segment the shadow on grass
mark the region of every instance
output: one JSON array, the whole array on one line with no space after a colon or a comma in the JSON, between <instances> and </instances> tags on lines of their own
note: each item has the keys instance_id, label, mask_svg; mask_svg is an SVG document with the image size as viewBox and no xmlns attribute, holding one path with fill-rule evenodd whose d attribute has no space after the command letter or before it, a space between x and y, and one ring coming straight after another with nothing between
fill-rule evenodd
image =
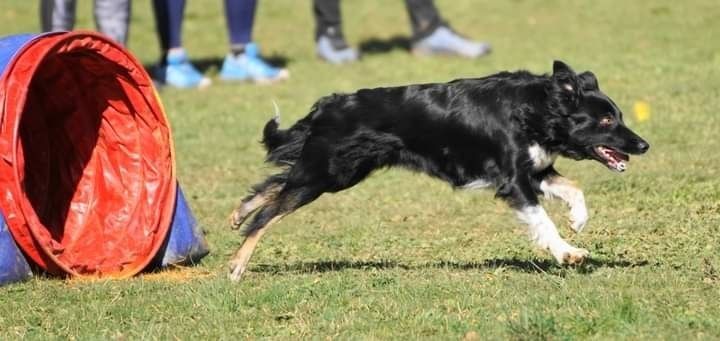
<instances>
[{"instance_id":1,"label":"shadow on grass","mask_svg":"<svg viewBox=\"0 0 720 341\"><path fill-rule=\"evenodd\" d=\"M191 62L195 65L198 70L204 73L211 69L215 69L219 70L221 68L225 55L220 57L204 58L192 59ZM271 65L275 67L283 68L287 66L290 62L289 58L283 55L275 54L267 56L263 55L262 57L264 61Z\"/></svg>"},{"instance_id":2,"label":"shadow on grass","mask_svg":"<svg viewBox=\"0 0 720 341\"><path fill-rule=\"evenodd\" d=\"M398 49L409 51L411 43L409 38L404 36L394 36L388 39L384 39L372 38L364 41L359 44L359 49L362 54L374 54L387 53L393 50Z\"/></svg>"},{"instance_id":3,"label":"shadow on grass","mask_svg":"<svg viewBox=\"0 0 720 341\"><path fill-rule=\"evenodd\" d=\"M448 269L468 271L475 270L494 270L502 268L514 271L528 273L547 273L561 276L567 270L573 270L582 274L588 274L602 268L628 268L643 267L651 264L646 261L621 261L588 259L584 264L577 266L561 266L551 259L535 260L512 258L508 259L491 259L479 262L440 261L422 264L405 264L390 260L366 261L335 260L307 262L300 262L289 264L255 264L251 270L255 272L276 273L290 272L305 273L318 273L340 271L351 269L361 270L376 269L380 270L387 269L415 270L426 269Z\"/></svg>"}]
</instances>

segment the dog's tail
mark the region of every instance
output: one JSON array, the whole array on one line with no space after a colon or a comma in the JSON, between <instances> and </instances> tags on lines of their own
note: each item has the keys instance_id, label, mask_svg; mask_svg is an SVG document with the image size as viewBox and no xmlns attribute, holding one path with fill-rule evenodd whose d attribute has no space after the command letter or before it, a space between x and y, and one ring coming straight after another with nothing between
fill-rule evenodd
<instances>
[{"instance_id":1,"label":"dog's tail","mask_svg":"<svg viewBox=\"0 0 720 341\"><path fill-rule=\"evenodd\" d=\"M277 105L273 102L276 112L275 116L267 122L264 128L262 141L268 152L266 161L279 165L292 165L300 156L301 151L307 138L307 134L311 128L307 118L299 121L294 125L286 130L279 129L279 111Z\"/></svg>"}]
</instances>

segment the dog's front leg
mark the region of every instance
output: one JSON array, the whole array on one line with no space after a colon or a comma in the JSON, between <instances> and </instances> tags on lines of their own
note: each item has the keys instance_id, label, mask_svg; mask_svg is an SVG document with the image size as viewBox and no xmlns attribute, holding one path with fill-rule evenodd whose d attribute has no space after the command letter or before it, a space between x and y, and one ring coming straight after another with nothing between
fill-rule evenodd
<instances>
[{"instance_id":1,"label":"dog's front leg","mask_svg":"<svg viewBox=\"0 0 720 341\"><path fill-rule=\"evenodd\" d=\"M515 209L519 219L527 225L528 233L531 240L540 247L549 251L560 264L577 264L581 263L588 257L589 253L587 250L575 247L566 242L560 235L555 225L539 202L536 194L532 189L529 179L522 179L515 183L506 185L504 190L500 190L499 194L505 197Z\"/></svg>"},{"instance_id":2,"label":"dog's front leg","mask_svg":"<svg viewBox=\"0 0 720 341\"><path fill-rule=\"evenodd\" d=\"M587 222L589 217L583 192L570 180L562 176L555 172L553 172L541 180L539 185L540 189L546 197L555 197L559 198L569 206L570 212L571 228L577 233L581 232Z\"/></svg>"},{"instance_id":3,"label":"dog's front leg","mask_svg":"<svg viewBox=\"0 0 720 341\"><path fill-rule=\"evenodd\" d=\"M555 259L561 264L581 264L589 254L587 250L575 247L566 242L559 234L555 225L549 217L543 207L539 205L528 205L516 210L516 212L520 220L527 224L529 236L533 242L541 248L549 250Z\"/></svg>"}]
</instances>

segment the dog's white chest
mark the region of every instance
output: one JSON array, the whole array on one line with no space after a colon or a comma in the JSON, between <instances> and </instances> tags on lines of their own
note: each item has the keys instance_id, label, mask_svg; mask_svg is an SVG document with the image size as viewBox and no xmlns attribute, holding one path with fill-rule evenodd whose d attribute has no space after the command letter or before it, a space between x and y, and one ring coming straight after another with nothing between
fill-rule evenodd
<instances>
[{"instance_id":1,"label":"dog's white chest","mask_svg":"<svg viewBox=\"0 0 720 341\"><path fill-rule=\"evenodd\" d=\"M528 153L533 164L533 170L541 170L545 169L554 163L557 157L557 154L547 152L544 148L541 147L537 144L532 144L528 149Z\"/></svg>"}]
</instances>

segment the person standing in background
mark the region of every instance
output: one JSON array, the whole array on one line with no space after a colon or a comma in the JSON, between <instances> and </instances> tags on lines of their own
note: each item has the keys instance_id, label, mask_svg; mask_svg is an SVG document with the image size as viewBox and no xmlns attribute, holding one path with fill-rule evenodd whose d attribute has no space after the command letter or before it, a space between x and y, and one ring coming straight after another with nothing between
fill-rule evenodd
<instances>
[{"instance_id":1,"label":"person standing in background","mask_svg":"<svg viewBox=\"0 0 720 341\"><path fill-rule=\"evenodd\" d=\"M440 15L433 0L404 0L410 17L412 31L411 44L411 52L416 55L454 55L469 58L476 58L492 52L490 44L483 42L477 42L464 37L454 31ZM321 59L334 64L338 64L356 61L359 57L358 51L350 47L347 43L342 32L342 24L340 10L340 0L313 0L313 11L316 23L315 39L316 43L316 52Z\"/></svg>"},{"instance_id":2,"label":"person standing in background","mask_svg":"<svg viewBox=\"0 0 720 341\"><path fill-rule=\"evenodd\" d=\"M252 32L257 2L256 0L225 0L225 14L229 36L229 52L225 57L220 73L220 79L227 81L248 81L258 83L271 83L289 78L289 72L285 69L271 66L261 58L258 45L252 41ZM191 63L185 50L182 46L181 32L186 0L153 0L153 4L156 21L156 25L162 51L161 59L155 73L155 79L163 84L179 88L202 88L211 84L210 79L201 74Z\"/></svg>"},{"instance_id":3,"label":"person standing in background","mask_svg":"<svg viewBox=\"0 0 720 341\"><path fill-rule=\"evenodd\" d=\"M131 7L131 0L94 0L94 14L96 26L98 31L123 45L127 45ZM70 31L74 29L76 18L76 0L41 0L40 5L40 10L41 28L43 32L60 31Z\"/></svg>"}]
</instances>

